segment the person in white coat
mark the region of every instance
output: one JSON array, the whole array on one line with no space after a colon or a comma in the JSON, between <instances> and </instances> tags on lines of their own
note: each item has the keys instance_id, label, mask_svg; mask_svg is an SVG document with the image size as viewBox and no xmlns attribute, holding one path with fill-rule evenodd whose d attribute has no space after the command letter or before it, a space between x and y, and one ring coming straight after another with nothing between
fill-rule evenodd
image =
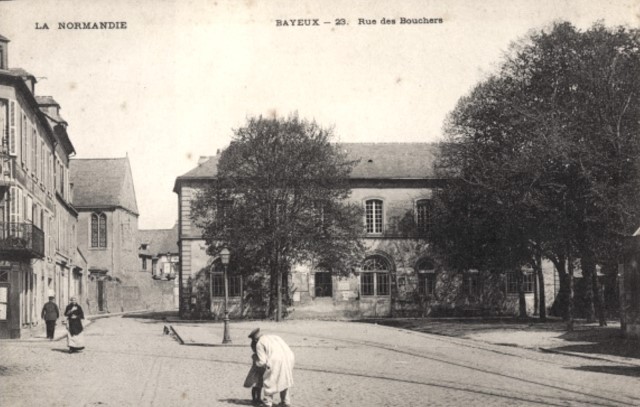
<instances>
[{"instance_id":1,"label":"person in white coat","mask_svg":"<svg viewBox=\"0 0 640 407\"><path fill-rule=\"evenodd\" d=\"M273 405L273 397L276 393L280 393L282 405L287 406L291 406L291 394L290 389L293 385L293 371L295 359L294 354L284 340L277 335L269 334L261 334L259 327L250 333L249 338L257 341L256 348L257 361L256 366L265 368L263 379L264 405L270 407Z\"/></svg>"}]
</instances>

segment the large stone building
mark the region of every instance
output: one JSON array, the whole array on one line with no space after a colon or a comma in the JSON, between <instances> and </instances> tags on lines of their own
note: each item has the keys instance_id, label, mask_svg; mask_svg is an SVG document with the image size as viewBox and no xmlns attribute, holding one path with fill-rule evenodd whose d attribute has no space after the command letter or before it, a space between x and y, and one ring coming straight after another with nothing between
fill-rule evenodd
<instances>
[{"instance_id":1,"label":"large stone building","mask_svg":"<svg viewBox=\"0 0 640 407\"><path fill-rule=\"evenodd\" d=\"M21 69L8 69L8 40L0 35L0 124L1 134L0 159L0 338L15 338L32 336L43 330L43 323L40 319L40 310L49 295L55 295L58 303L64 307L71 296L85 297L87 289L86 262L76 246L76 226L78 214L71 202L69 175L69 158L76 153L66 130L67 124L59 115L60 105L52 98L35 96L36 77Z\"/></svg>"},{"instance_id":2,"label":"large stone building","mask_svg":"<svg viewBox=\"0 0 640 407\"><path fill-rule=\"evenodd\" d=\"M438 145L423 143L354 143L337 145L352 159L359 160L350 177L351 195L349 199L363 206L365 232L362 237L368 252L351 277L338 277L318 264L298 264L292 273L291 282L294 288L293 304L290 310L292 317L365 317L440 314L490 313L494 314L517 313L518 287L515 271L495 274L471 270L457 271L445 270L431 250L424 236L432 223L431 202L435 190L445 186L445 181L434 176L433 163L438 150ZM174 190L179 198L179 227L181 312L204 307L219 316L224 292L221 270L217 261L206 254L206 244L191 218L190 203L199 189L215 179L218 156L201 161L196 168L177 178ZM256 315L241 277L230 273L229 286L231 316ZM535 280L532 273L524 270L524 285L528 312L535 312ZM555 296L553 269L547 261L545 268L545 289L548 305Z\"/></svg>"}]
</instances>

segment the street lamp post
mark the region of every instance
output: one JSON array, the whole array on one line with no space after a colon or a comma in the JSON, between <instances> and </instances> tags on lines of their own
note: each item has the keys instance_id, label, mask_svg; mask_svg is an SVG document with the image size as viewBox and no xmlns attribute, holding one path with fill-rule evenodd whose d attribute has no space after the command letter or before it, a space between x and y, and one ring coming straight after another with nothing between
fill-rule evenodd
<instances>
[{"instance_id":1,"label":"street lamp post","mask_svg":"<svg viewBox=\"0 0 640 407\"><path fill-rule=\"evenodd\" d=\"M230 257L230 251L225 247L220 251L220 255L221 261L224 267L224 295L225 293L224 302L224 332L222 344L227 344L232 342L229 331L229 324L228 301L228 280L227 269Z\"/></svg>"}]
</instances>

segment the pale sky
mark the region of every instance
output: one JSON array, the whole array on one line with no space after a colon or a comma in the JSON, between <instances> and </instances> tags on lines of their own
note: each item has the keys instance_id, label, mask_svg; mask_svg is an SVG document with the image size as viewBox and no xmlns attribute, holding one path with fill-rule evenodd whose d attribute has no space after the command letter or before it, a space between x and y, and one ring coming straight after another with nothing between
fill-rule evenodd
<instances>
[{"instance_id":1,"label":"pale sky","mask_svg":"<svg viewBox=\"0 0 640 407\"><path fill-rule=\"evenodd\" d=\"M53 96L60 104L78 158L130 157L140 215L139 228L171 228L177 219L177 195L172 192L176 177L195 167L199 156L212 155L229 143L233 129L242 126L248 117L261 114L285 116L297 110L300 117L314 119L324 127L333 127L339 142L435 142L441 137L443 121L458 99L494 70L511 42L556 20L569 20L582 29L601 19L607 25L639 26L640 0L601 1L465 1L457 0L423 1L325 1L126 0L21 0L0 2L0 34L10 39L9 66L23 68L39 78L35 94ZM59 30L58 23L126 21L126 30ZM320 27L276 27L276 19L319 19ZM400 18L443 18L443 24L400 25ZM358 25L359 18L378 21L376 25ZM396 25L381 25L382 18L395 19ZM35 30L36 23L47 24L50 30ZM347 26L335 26L336 19L346 19Z\"/></svg>"}]
</instances>

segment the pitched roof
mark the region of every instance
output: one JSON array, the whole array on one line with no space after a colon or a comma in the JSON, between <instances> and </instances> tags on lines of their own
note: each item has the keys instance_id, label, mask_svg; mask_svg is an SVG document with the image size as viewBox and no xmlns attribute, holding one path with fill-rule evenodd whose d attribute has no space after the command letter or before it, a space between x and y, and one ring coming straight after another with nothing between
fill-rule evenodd
<instances>
[{"instance_id":1,"label":"pitched roof","mask_svg":"<svg viewBox=\"0 0 640 407\"><path fill-rule=\"evenodd\" d=\"M348 158L352 160L360 160L353 169L351 175L351 179L415 179L430 178L434 177L433 165L438 151L438 145L433 143L338 143L338 148L347 153Z\"/></svg>"},{"instance_id":2,"label":"pitched roof","mask_svg":"<svg viewBox=\"0 0 640 407\"><path fill-rule=\"evenodd\" d=\"M178 253L179 249L177 244L178 238L178 230L177 225L170 229L163 229L141 230L138 231L138 238L139 244L145 243L149 245L145 252L144 250L139 250L140 253L144 252L152 255L171 253Z\"/></svg>"},{"instance_id":3,"label":"pitched roof","mask_svg":"<svg viewBox=\"0 0 640 407\"><path fill-rule=\"evenodd\" d=\"M2 41L9 42L11 41L7 38L1 35L0 36L0 40Z\"/></svg>"},{"instance_id":4,"label":"pitched roof","mask_svg":"<svg viewBox=\"0 0 640 407\"><path fill-rule=\"evenodd\" d=\"M346 152L349 160L359 160L351 174L351 179L411 179L434 178L433 165L439 150L438 143L337 143L338 148ZM217 165L219 156L213 156L190 171L178 177L176 181L190 179L214 178L217 173Z\"/></svg>"},{"instance_id":5,"label":"pitched roof","mask_svg":"<svg viewBox=\"0 0 640 407\"><path fill-rule=\"evenodd\" d=\"M9 68L9 73L15 76L18 76L23 78L26 77L33 79L34 81L36 80L35 76L24 69L22 68Z\"/></svg>"},{"instance_id":6,"label":"pitched roof","mask_svg":"<svg viewBox=\"0 0 640 407\"><path fill-rule=\"evenodd\" d=\"M92 159L70 159L70 180L73 185L73 205L77 208L111 208L120 207L128 210L137 215L138 211L131 171L128 157L122 158Z\"/></svg>"},{"instance_id":7,"label":"pitched roof","mask_svg":"<svg viewBox=\"0 0 640 407\"><path fill-rule=\"evenodd\" d=\"M35 95L35 98L39 106L58 106L59 108L59 103L51 96L43 96Z\"/></svg>"}]
</instances>

